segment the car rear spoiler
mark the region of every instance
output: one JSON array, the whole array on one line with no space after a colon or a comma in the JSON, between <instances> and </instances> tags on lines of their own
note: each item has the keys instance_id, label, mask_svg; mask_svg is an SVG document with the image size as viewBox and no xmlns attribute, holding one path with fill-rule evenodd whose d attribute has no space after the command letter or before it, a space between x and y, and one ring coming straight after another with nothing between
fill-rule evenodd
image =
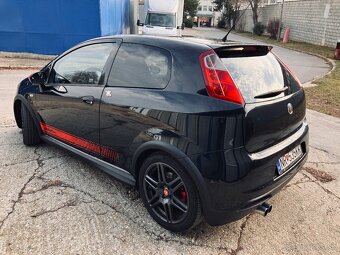
<instances>
[{"instance_id":1,"label":"car rear spoiler","mask_svg":"<svg viewBox=\"0 0 340 255\"><path fill-rule=\"evenodd\" d=\"M272 47L273 46L263 45L251 45L247 44L249 45L230 45L214 48L214 50L220 58L245 57L260 56L268 55L267 54L271 51Z\"/></svg>"}]
</instances>

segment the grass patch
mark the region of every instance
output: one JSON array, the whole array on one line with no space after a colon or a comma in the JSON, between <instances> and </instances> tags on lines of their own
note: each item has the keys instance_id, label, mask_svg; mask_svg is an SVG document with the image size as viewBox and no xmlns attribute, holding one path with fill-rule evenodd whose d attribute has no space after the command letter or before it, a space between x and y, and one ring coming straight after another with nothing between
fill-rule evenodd
<instances>
[{"instance_id":1,"label":"grass patch","mask_svg":"<svg viewBox=\"0 0 340 255\"><path fill-rule=\"evenodd\" d=\"M336 60L336 69L330 74L313 82L314 84L319 85L315 87L305 88L306 95L307 101L307 108L311 109L330 115L340 118L340 61ZM334 58L335 47L333 48L301 42L290 41L289 43L284 43L271 39L267 35L258 36L251 33L245 32L237 32L237 34L248 37L270 44L284 47L289 48L295 50L299 50L323 56L327 58Z\"/></svg>"},{"instance_id":2,"label":"grass patch","mask_svg":"<svg viewBox=\"0 0 340 255\"><path fill-rule=\"evenodd\" d=\"M334 71L330 74L314 82L317 86L315 87L305 88L305 91L307 99L307 108L311 109L327 114L340 118L340 61L336 61L336 67Z\"/></svg>"}]
</instances>

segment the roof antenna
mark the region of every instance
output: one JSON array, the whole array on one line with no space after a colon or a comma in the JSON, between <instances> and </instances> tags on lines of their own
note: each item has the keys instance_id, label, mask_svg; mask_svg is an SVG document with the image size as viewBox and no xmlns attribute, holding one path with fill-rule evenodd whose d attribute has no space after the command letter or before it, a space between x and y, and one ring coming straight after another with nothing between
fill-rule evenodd
<instances>
[{"instance_id":1,"label":"roof antenna","mask_svg":"<svg viewBox=\"0 0 340 255\"><path fill-rule=\"evenodd\" d=\"M227 33L222 39L223 42L226 42L227 40L227 38L230 32L234 29L235 29L236 25L236 24L243 15L247 9L248 9L251 4L251 2L249 2L248 6L245 8L241 14L234 23L232 27L231 27Z\"/></svg>"}]
</instances>

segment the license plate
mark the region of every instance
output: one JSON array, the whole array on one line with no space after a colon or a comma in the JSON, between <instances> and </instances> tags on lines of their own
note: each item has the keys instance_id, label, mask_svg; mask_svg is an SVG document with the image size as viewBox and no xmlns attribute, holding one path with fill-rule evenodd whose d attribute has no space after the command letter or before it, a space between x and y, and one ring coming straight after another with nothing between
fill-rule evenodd
<instances>
[{"instance_id":1,"label":"license plate","mask_svg":"<svg viewBox=\"0 0 340 255\"><path fill-rule=\"evenodd\" d=\"M289 152L284 155L280 158L278 160L276 164L279 175L283 174L292 164L302 157L303 153L302 150L301 145L299 145Z\"/></svg>"}]
</instances>

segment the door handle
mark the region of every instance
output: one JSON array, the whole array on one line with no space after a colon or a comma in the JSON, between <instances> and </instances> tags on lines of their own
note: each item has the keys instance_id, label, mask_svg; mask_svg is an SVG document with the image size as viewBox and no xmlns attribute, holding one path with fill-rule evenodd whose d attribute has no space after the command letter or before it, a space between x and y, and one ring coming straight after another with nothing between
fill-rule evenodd
<instances>
[{"instance_id":1,"label":"door handle","mask_svg":"<svg viewBox=\"0 0 340 255\"><path fill-rule=\"evenodd\" d=\"M94 97L92 96L85 96L81 98L84 103L88 104L93 105L94 101Z\"/></svg>"}]
</instances>

